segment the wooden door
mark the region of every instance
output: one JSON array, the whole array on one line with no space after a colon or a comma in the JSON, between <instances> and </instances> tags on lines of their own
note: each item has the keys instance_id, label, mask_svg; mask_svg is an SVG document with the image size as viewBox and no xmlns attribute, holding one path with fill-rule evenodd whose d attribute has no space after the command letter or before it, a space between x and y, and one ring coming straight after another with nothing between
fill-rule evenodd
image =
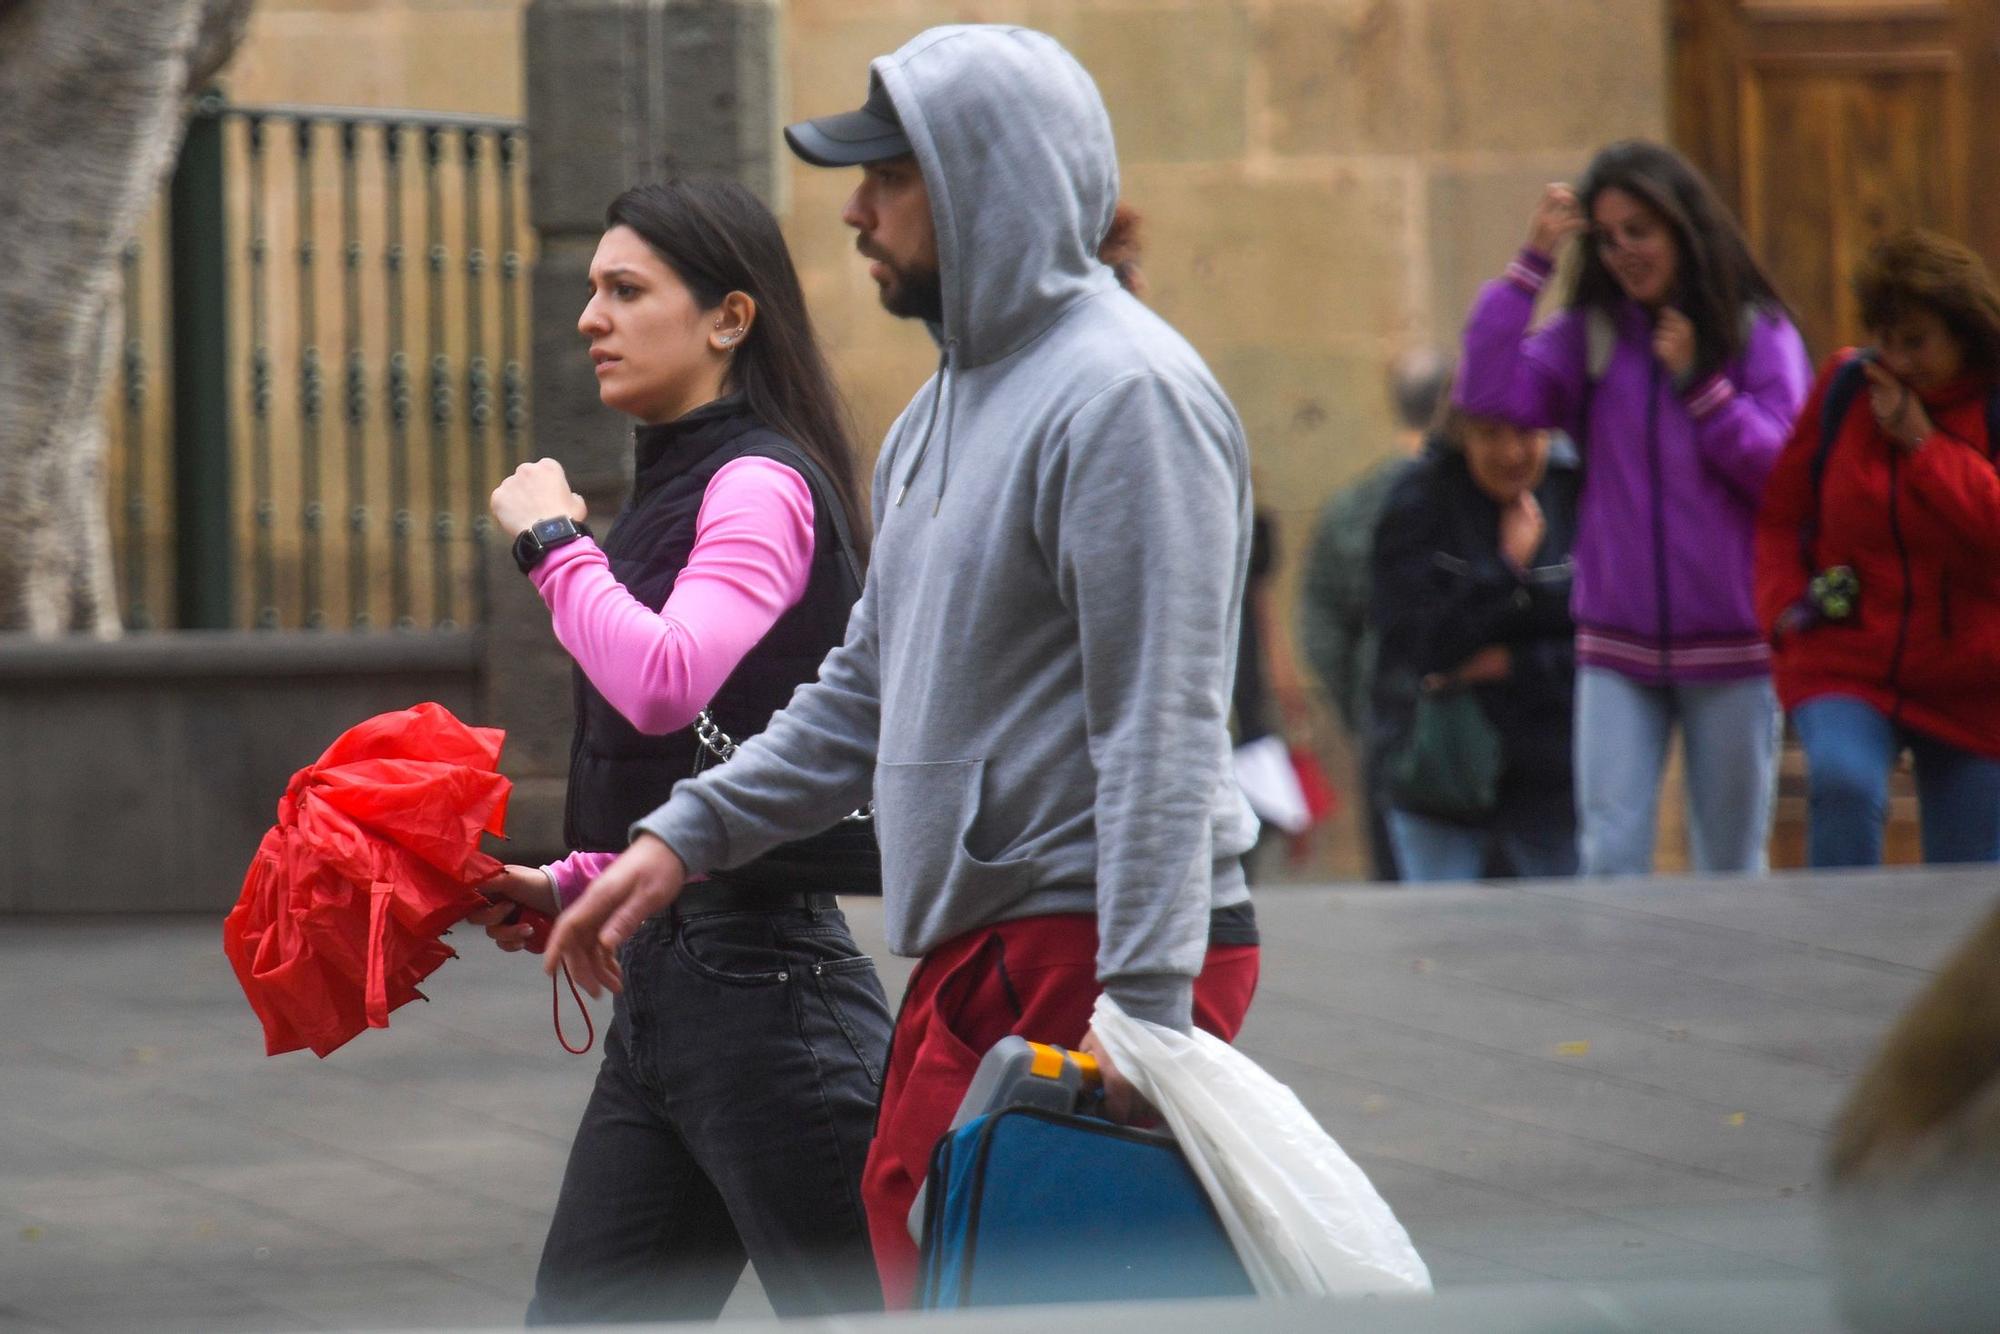
<instances>
[{"instance_id":1,"label":"wooden door","mask_svg":"<svg viewBox=\"0 0 2000 1334\"><path fill-rule=\"evenodd\" d=\"M2000 210L1990 202L2000 175L2000 0L1672 0L1673 124L1677 145L1707 171L1747 226L1754 247L1795 309L1815 360L1846 343L1863 341L1848 278L1870 241L1889 229L1912 224L1940 230L1970 243L2000 269Z\"/></svg>"}]
</instances>

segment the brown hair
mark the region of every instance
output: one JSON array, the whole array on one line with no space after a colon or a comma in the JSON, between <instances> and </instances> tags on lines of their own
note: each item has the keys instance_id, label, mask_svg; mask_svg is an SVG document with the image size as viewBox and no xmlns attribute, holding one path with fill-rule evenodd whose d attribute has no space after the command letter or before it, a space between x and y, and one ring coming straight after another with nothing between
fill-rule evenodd
<instances>
[{"instance_id":1,"label":"brown hair","mask_svg":"<svg viewBox=\"0 0 2000 1334\"><path fill-rule=\"evenodd\" d=\"M1873 246L1854 274L1853 283L1864 325L1873 332L1884 331L1914 313L1927 311L1939 317L1961 348L1967 369L1988 379L2000 375L2000 293L1985 262L1969 248L1943 235L1910 227L1883 238Z\"/></svg>"},{"instance_id":2,"label":"brown hair","mask_svg":"<svg viewBox=\"0 0 2000 1334\"><path fill-rule=\"evenodd\" d=\"M1117 204L1111 224L1098 249L1098 259L1111 267L1121 286L1133 295L1144 299L1148 286L1138 262L1142 247L1139 235L1141 215L1136 208L1122 201Z\"/></svg>"}]
</instances>

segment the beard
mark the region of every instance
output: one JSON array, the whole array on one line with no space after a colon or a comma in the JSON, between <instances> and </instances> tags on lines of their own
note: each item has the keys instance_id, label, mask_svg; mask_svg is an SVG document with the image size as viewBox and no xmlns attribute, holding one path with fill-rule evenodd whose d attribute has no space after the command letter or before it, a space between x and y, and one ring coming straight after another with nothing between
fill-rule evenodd
<instances>
[{"instance_id":1,"label":"beard","mask_svg":"<svg viewBox=\"0 0 2000 1334\"><path fill-rule=\"evenodd\" d=\"M922 319L932 323L942 324L942 297L940 272L935 266L920 268L905 267L885 258L876 257L889 272L889 280L879 285L879 296L885 310L896 317Z\"/></svg>"}]
</instances>

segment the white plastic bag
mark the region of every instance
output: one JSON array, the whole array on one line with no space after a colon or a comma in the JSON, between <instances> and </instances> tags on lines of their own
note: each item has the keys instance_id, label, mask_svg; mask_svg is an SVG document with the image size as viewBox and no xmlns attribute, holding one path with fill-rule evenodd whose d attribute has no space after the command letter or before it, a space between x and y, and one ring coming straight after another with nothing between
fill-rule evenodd
<instances>
[{"instance_id":1,"label":"white plastic bag","mask_svg":"<svg viewBox=\"0 0 2000 1334\"><path fill-rule=\"evenodd\" d=\"M1429 1272L1399 1221L1363 1173L1288 1088L1229 1045L1199 1029L1188 1035L1126 1015L1107 994L1099 996L1091 1025L1116 1067L1161 1113L1201 1181L1260 1295L1430 1294Z\"/></svg>"},{"instance_id":2,"label":"white plastic bag","mask_svg":"<svg viewBox=\"0 0 2000 1334\"><path fill-rule=\"evenodd\" d=\"M1288 834L1300 835L1312 826L1313 818L1284 738L1273 734L1236 747L1232 755L1235 777L1253 812L1260 820Z\"/></svg>"}]
</instances>

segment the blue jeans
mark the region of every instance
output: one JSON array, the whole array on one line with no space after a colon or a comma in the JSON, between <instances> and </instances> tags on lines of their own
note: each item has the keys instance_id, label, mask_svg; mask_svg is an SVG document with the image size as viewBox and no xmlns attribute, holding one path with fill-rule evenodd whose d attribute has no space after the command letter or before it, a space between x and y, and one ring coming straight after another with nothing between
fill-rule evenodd
<instances>
[{"instance_id":1,"label":"blue jeans","mask_svg":"<svg viewBox=\"0 0 2000 1334\"><path fill-rule=\"evenodd\" d=\"M1912 752L1918 793L1923 857L1927 864L2000 861L2000 761L1979 756L1896 724L1866 702L1852 696L1830 695L1811 699L1793 712L1792 721L1807 758L1809 801L1808 857L1813 868L1874 866L1881 864L1890 772L1905 746Z\"/></svg>"},{"instance_id":2,"label":"blue jeans","mask_svg":"<svg viewBox=\"0 0 2000 1334\"><path fill-rule=\"evenodd\" d=\"M660 915L646 923L620 953L625 985L606 1033L604 1061L574 1142L536 1278L529 1325L714 1318L725 1304L748 1258L780 1316L881 1309L881 1299L859 1192L892 1021L872 960L859 952L840 912L798 908Z\"/></svg>"},{"instance_id":3,"label":"blue jeans","mask_svg":"<svg viewBox=\"0 0 2000 1334\"><path fill-rule=\"evenodd\" d=\"M1513 877L1552 878L1575 875L1577 866L1576 826L1567 803L1544 803L1531 815L1502 812L1491 821L1477 825L1460 824L1394 808L1387 810L1387 821L1401 881L1414 883L1476 880L1485 877L1496 852Z\"/></svg>"},{"instance_id":4,"label":"blue jeans","mask_svg":"<svg viewBox=\"0 0 2000 1334\"><path fill-rule=\"evenodd\" d=\"M1774 691L1768 676L1708 684L1645 685L1609 669L1582 666L1577 673L1574 740L1581 871L1586 876L1646 875L1653 869L1659 787L1675 722L1682 731L1690 861L1697 872L1761 873L1766 869L1781 727Z\"/></svg>"}]
</instances>

